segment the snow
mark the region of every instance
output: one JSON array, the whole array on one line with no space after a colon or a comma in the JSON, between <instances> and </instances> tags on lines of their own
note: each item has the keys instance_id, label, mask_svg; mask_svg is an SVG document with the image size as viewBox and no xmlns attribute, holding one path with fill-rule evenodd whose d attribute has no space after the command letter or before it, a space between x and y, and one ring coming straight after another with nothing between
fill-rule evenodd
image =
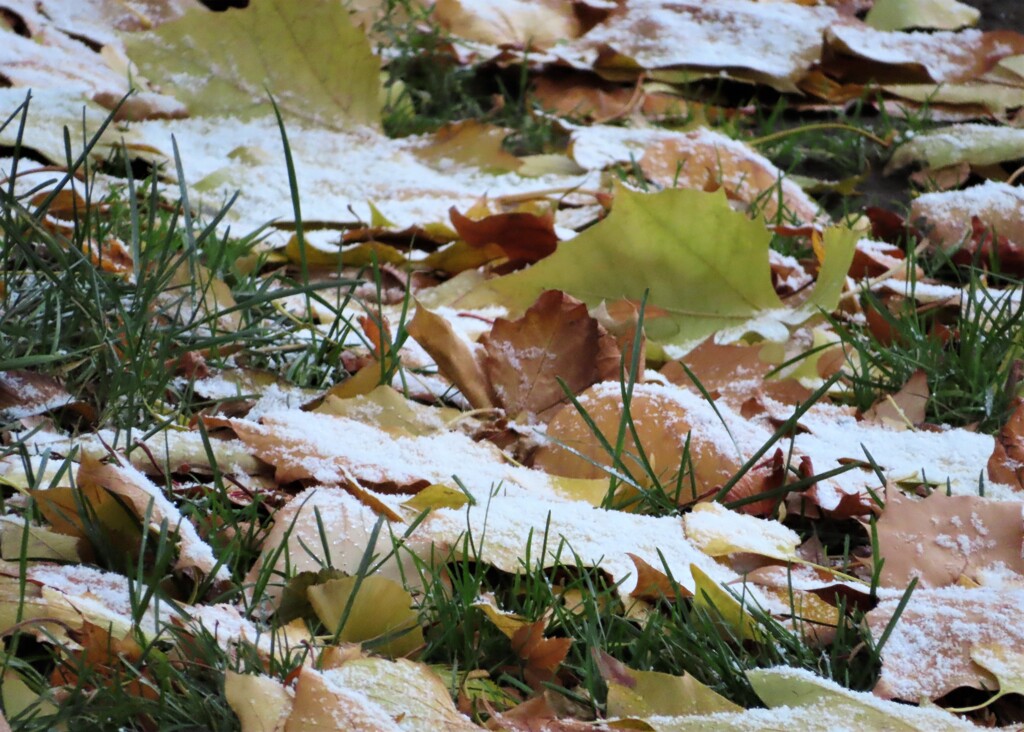
<instances>
[{"instance_id":1,"label":"snow","mask_svg":"<svg viewBox=\"0 0 1024 732\"><path fill-rule=\"evenodd\" d=\"M666 2L662 0L632 0L622 13L615 14L574 42L552 49L551 53L577 64L593 65L600 50L607 46L648 69L682 66L716 71L723 68L748 70L777 89L795 91L793 80L800 77L821 55L823 30L840 18L836 11L826 7L807 7L790 3L761 3L744 0L717 0L714 4L703 2Z\"/></svg>"},{"instance_id":2,"label":"snow","mask_svg":"<svg viewBox=\"0 0 1024 732\"><path fill-rule=\"evenodd\" d=\"M974 55L982 46L983 32L973 29L956 32L923 32L879 31L865 25L843 24L831 27L827 34L830 43L838 43L859 56L881 63L900 66L917 65L926 69L934 82L957 81L964 77L975 62Z\"/></svg>"},{"instance_id":3,"label":"snow","mask_svg":"<svg viewBox=\"0 0 1024 732\"><path fill-rule=\"evenodd\" d=\"M1003 500L1019 498L1019 493L1011 487L987 481L987 462L994 448L994 440L991 436L954 428L938 432L889 429L883 426L862 423L842 408L818 404L799 420L807 432L796 435L795 447L798 454L811 456L816 472L825 472L847 459L867 461L866 449L889 480L926 480L950 488L953 495L978 495L979 477L985 476L985 497ZM817 497L819 505L826 510L837 508L843 495L866 495L866 487L881 490L877 477L872 470L854 469L818 483Z\"/></svg>"},{"instance_id":4,"label":"snow","mask_svg":"<svg viewBox=\"0 0 1024 732\"><path fill-rule=\"evenodd\" d=\"M995 644L1013 652L1024 646L1024 624L1020 611L1024 604L1024 589L981 588L954 587L915 590L882 650L883 668L876 693L916 702L921 697L934 698L957 686L969 684L979 688L978 669L968 657L971 649L981 645ZM883 599L868 616L873 635L878 638L900 602L898 597Z\"/></svg>"},{"instance_id":5,"label":"snow","mask_svg":"<svg viewBox=\"0 0 1024 732\"><path fill-rule=\"evenodd\" d=\"M549 498L521 496L496 496L485 502L461 509L442 509L431 513L421 528L434 538L458 549L462 546L460 539L468 532L477 556L497 568L514 573L555 565L599 567L619 582L618 593L628 602L629 593L636 588L636 567L627 554L634 554L661 572L665 566L679 584L692 592L696 587L689 567L694 564L721 585L740 581L739 575L699 551L685 536L682 521L677 517L653 517L597 508L579 501L559 501ZM774 607L774 603L755 588L748 586L744 594L765 608Z\"/></svg>"},{"instance_id":6,"label":"snow","mask_svg":"<svg viewBox=\"0 0 1024 732\"><path fill-rule=\"evenodd\" d=\"M458 431L416 437L392 435L378 428L353 419L296 410L288 410L263 415L263 427L250 422L247 428L274 438L288 463L299 466L321 483L344 484L351 476L362 482L377 484L395 483L401 487L425 482L451 484L457 476L475 497L482 498L492 491L548 493L552 491L551 479L540 471L519 467L508 463L496 447L476 442Z\"/></svg>"}]
</instances>

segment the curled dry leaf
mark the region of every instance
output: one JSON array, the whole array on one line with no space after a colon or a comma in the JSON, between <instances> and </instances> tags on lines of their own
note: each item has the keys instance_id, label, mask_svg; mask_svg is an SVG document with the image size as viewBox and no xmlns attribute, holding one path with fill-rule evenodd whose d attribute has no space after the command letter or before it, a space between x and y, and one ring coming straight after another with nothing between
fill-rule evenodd
<instances>
[{"instance_id":1,"label":"curled dry leaf","mask_svg":"<svg viewBox=\"0 0 1024 732\"><path fill-rule=\"evenodd\" d=\"M877 552L885 561L879 578L883 586L903 588L916 576L923 587L943 587L955 584L963 577L976 582L983 578L983 572L998 567L1002 571L1019 575L1019 581L1024 581L1024 503L1016 501L996 501L978 496L947 496L939 489L923 500L906 497L898 490L891 488L886 491L885 506L876 524L878 537Z\"/></svg>"},{"instance_id":2,"label":"curled dry leaf","mask_svg":"<svg viewBox=\"0 0 1024 732\"><path fill-rule=\"evenodd\" d=\"M542 294L520 319L512 321L501 318L496 320L490 332L480 339L482 369L487 378L493 402L503 407L510 417L525 415L530 418L552 416L552 411L568 400L562 383L571 394L577 394L593 384L617 377L621 357L615 339L590 315L585 304L559 291L551 290Z\"/></svg>"},{"instance_id":3,"label":"curled dry leaf","mask_svg":"<svg viewBox=\"0 0 1024 732\"><path fill-rule=\"evenodd\" d=\"M664 187L693 188L709 192L723 188L730 199L741 202L748 207L758 203L762 217L775 222L780 217L780 196L785 220L794 218L802 222L813 222L822 215L817 206L798 185L789 179L767 159L743 143L711 130L699 129L654 142L646 148L639 164L646 178ZM781 196L771 192L777 186L781 186Z\"/></svg>"},{"instance_id":4,"label":"curled dry leaf","mask_svg":"<svg viewBox=\"0 0 1024 732\"><path fill-rule=\"evenodd\" d=\"M475 220L461 214L454 206L450 211L451 221L462 240L473 247L484 247L488 245L497 245L508 259L511 266L522 266L539 260L553 253L557 246L558 238L554 230L554 217L551 213L540 215L524 212L494 214Z\"/></svg>"},{"instance_id":5,"label":"curled dry leaf","mask_svg":"<svg viewBox=\"0 0 1024 732\"><path fill-rule=\"evenodd\" d=\"M495 406L490 393L487 379L473 352L467 343L458 336L447 320L418 303L415 314L407 326L407 331L428 353L435 361L441 373L454 384L474 408L481 409Z\"/></svg>"},{"instance_id":6,"label":"curled dry leaf","mask_svg":"<svg viewBox=\"0 0 1024 732\"><path fill-rule=\"evenodd\" d=\"M917 703L923 698L934 700L962 686L993 689L997 684L996 678L971 658L972 650L980 645L1014 649L1024 648L1024 624L1020 611L1024 603L1024 590L1002 587L967 589L960 587L915 589L883 648L881 676L874 690L875 695L888 699L899 699ZM866 615L873 636L878 639L892 620L902 596L902 592L893 594Z\"/></svg>"},{"instance_id":7,"label":"curled dry leaf","mask_svg":"<svg viewBox=\"0 0 1024 732\"><path fill-rule=\"evenodd\" d=\"M926 373L922 370L916 370L898 392L883 397L873 404L863 415L863 420L896 429L904 429L911 428L924 422L926 417L926 410L930 395Z\"/></svg>"}]
</instances>

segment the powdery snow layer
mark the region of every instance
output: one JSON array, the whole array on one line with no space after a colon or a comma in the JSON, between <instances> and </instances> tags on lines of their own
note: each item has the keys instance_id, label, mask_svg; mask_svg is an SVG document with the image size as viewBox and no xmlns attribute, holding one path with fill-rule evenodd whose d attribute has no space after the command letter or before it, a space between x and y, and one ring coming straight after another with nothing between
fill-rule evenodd
<instances>
[{"instance_id":1,"label":"powdery snow layer","mask_svg":"<svg viewBox=\"0 0 1024 732\"><path fill-rule=\"evenodd\" d=\"M797 454L811 456L816 472L830 470L846 459L868 461L867 451L889 480L926 480L944 487L948 484L953 495L978 495L979 480L985 478L985 496L1006 501L1021 497L1011 487L987 481L987 463L995 446L992 436L952 428L941 432L907 430L901 431L859 422L843 409L818 404L799 420L807 432L796 435L795 444ZM867 485L876 490L882 488L873 471L854 469L818 483L817 495L820 505L827 510L836 508L844 495L865 494Z\"/></svg>"},{"instance_id":2,"label":"powdery snow layer","mask_svg":"<svg viewBox=\"0 0 1024 732\"><path fill-rule=\"evenodd\" d=\"M582 502L570 501L557 502L546 498L496 496L490 500L462 509L440 509L430 514L419 531L426 531L435 541L461 548L461 538L468 533L479 556L488 563L507 572L519 572L539 566L550 567L560 563L569 566L599 567L620 583L618 590L625 599L636 586L636 567L627 554L634 554L661 572L665 565L679 585L691 591L696 589L689 565L696 565L719 584L739 582L740 576L699 551L685 537L682 521L677 517L652 517L596 508ZM772 609L775 605L749 585L744 594L763 607Z\"/></svg>"},{"instance_id":3,"label":"powdery snow layer","mask_svg":"<svg viewBox=\"0 0 1024 732\"><path fill-rule=\"evenodd\" d=\"M700 2L666 2L662 0L631 0L624 8L574 42L553 49L551 53L577 64L592 66L602 48L609 47L647 69L683 66L718 70L724 68L748 70L758 78L780 90L796 91L795 81L821 57L823 31L839 19L838 12L826 7L806 7L789 3L761 3L744 0L718 0L714 3Z\"/></svg>"},{"instance_id":4,"label":"powdery snow layer","mask_svg":"<svg viewBox=\"0 0 1024 732\"><path fill-rule=\"evenodd\" d=\"M430 165L414 153L426 140L389 138L370 129L356 129L343 133L289 126L288 137L296 168L304 220L334 222L371 221L371 203L398 228L448 221L448 211L453 205L464 212L483 196L518 195L555 188L566 189L597 183L590 175L549 175L527 178L512 173L492 174L452 161ZM222 205L237 189L243 191L228 220L240 230L248 230L274 219L290 221L294 215L279 128L273 119L242 120L214 118L144 122L132 126L137 135L170 159L172 133L182 153L186 180L190 186L204 192L202 203L211 212Z\"/></svg>"},{"instance_id":5,"label":"powdery snow layer","mask_svg":"<svg viewBox=\"0 0 1024 732\"><path fill-rule=\"evenodd\" d=\"M1024 603L1024 589L947 587L915 590L883 648L881 676L874 692L882 696L913 701L923 698L937 698L962 685L980 688L983 680L989 688L995 687L995 680L979 668L970 658L971 650L983 645L997 645L1017 654L1024 645L1024 616L1020 613ZM876 640L888 624L900 602L897 596L882 601L867 617Z\"/></svg>"},{"instance_id":6,"label":"powdery snow layer","mask_svg":"<svg viewBox=\"0 0 1024 732\"><path fill-rule=\"evenodd\" d=\"M350 475L365 483L408 485L422 482L451 484L456 477L477 498L482 500L492 491L552 494L552 480L543 472L511 465L497 449L489 444L477 443L461 432L445 432L417 437L392 435L383 430L353 419L297 410L289 410L263 415L263 425L235 419L232 424L260 436L260 443L277 454L259 453L272 463L295 466L322 483L339 484L347 482Z\"/></svg>"}]
</instances>

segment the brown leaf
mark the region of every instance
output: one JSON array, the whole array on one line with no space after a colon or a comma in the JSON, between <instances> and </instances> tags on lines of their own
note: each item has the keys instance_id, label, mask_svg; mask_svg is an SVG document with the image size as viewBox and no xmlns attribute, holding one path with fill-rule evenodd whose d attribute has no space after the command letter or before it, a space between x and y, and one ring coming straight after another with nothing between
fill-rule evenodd
<instances>
[{"instance_id":1,"label":"brown leaf","mask_svg":"<svg viewBox=\"0 0 1024 732\"><path fill-rule=\"evenodd\" d=\"M770 221L775 221L779 214L778 195L766 193L779 184L782 189L782 205L791 215L804 222L814 221L820 214L816 205L798 185L787 179L771 162L743 143L716 132L708 130L697 130L655 142L647 147L639 163L641 170L648 179L665 187L690 188L707 191L724 188L729 198L749 205L760 202L762 215Z\"/></svg>"},{"instance_id":2,"label":"brown leaf","mask_svg":"<svg viewBox=\"0 0 1024 732\"><path fill-rule=\"evenodd\" d=\"M1016 407L996 437L993 454L988 462L987 471L990 480L1024 489L1024 401L1019 400Z\"/></svg>"},{"instance_id":3,"label":"brown leaf","mask_svg":"<svg viewBox=\"0 0 1024 732\"><path fill-rule=\"evenodd\" d=\"M14 420L37 415L68 406L75 400L54 377L27 371L13 371L0 371L0 417L4 420Z\"/></svg>"},{"instance_id":4,"label":"brown leaf","mask_svg":"<svg viewBox=\"0 0 1024 732\"><path fill-rule=\"evenodd\" d=\"M589 313L586 305L560 291L551 290L543 293L518 321L498 319L490 332L479 339L483 348L482 367L488 379L493 402L504 407L509 415L542 415L567 400L559 378L574 395L595 383L612 378L618 374L620 355L615 341Z\"/></svg>"},{"instance_id":5,"label":"brown leaf","mask_svg":"<svg viewBox=\"0 0 1024 732\"><path fill-rule=\"evenodd\" d=\"M922 218L928 229L928 239L934 245L948 251L957 249L964 243L960 251L966 254L968 261L978 260L979 265L986 266L993 250L999 253L1001 271L1019 274L1024 273L1024 256L1021 251L1024 241L1024 217L1019 216L1024 207L1024 188L988 181L983 184L962 190L925 194L915 199L911 206L911 219L916 222Z\"/></svg>"},{"instance_id":6,"label":"brown leaf","mask_svg":"<svg viewBox=\"0 0 1024 732\"><path fill-rule=\"evenodd\" d=\"M1005 57L1024 53L1024 35L1010 31L981 32L974 30L955 32L915 33L878 31L862 23L850 22L831 26L825 34L826 48L823 58L823 71L843 81L885 83L940 82L965 81L979 77Z\"/></svg>"},{"instance_id":7,"label":"brown leaf","mask_svg":"<svg viewBox=\"0 0 1024 732\"><path fill-rule=\"evenodd\" d=\"M518 629L511 638L512 649L525 664L524 677L529 685L536 689L542 688L544 683L552 680L572 645L572 638L543 638L546 621L543 617Z\"/></svg>"},{"instance_id":8,"label":"brown leaf","mask_svg":"<svg viewBox=\"0 0 1024 732\"><path fill-rule=\"evenodd\" d=\"M962 686L995 689L998 683L995 677L971 659L971 649L981 645L998 645L1019 649L1024 639L1020 608L1024 606L1024 589L947 587L915 590L897 621L883 649L881 676L873 691L877 696L919 703L922 698L936 699ZM902 597L898 595L884 600L865 617L876 641L891 622Z\"/></svg>"},{"instance_id":9,"label":"brown leaf","mask_svg":"<svg viewBox=\"0 0 1024 732\"><path fill-rule=\"evenodd\" d=\"M407 331L427 352L434 360L442 374L456 386L475 409L493 408L496 404L492 399L488 386L488 381L469 346L456 334L450 324L442 317L432 312L422 305L418 305L414 316L407 326Z\"/></svg>"},{"instance_id":10,"label":"brown leaf","mask_svg":"<svg viewBox=\"0 0 1024 732\"><path fill-rule=\"evenodd\" d=\"M976 581L981 571L999 564L1007 570L1024 575L1022 548L1024 544L1024 520L1021 502L997 501L978 496L947 496L943 491L935 491L923 501L907 497L899 491L891 488L886 491L885 507L877 522L878 553L885 561L881 574L881 585L903 588L916 576L923 587L941 587L954 585L962 576Z\"/></svg>"},{"instance_id":11,"label":"brown leaf","mask_svg":"<svg viewBox=\"0 0 1024 732\"><path fill-rule=\"evenodd\" d=\"M919 369L913 374L898 392L885 396L874 403L863 415L863 420L896 429L906 429L924 423L926 416L926 408L930 398L930 392L926 373Z\"/></svg>"},{"instance_id":12,"label":"brown leaf","mask_svg":"<svg viewBox=\"0 0 1024 732\"><path fill-rule=\"evenodd\" d=\"M733 486L722 500L725 504L742 499L748 499L779 488L785 483L787 474L786 461L782 449L778 448L771 458L763 461L752 468ZM759 516L768 516L785 496L773 495L766 498L741 505L736 510L742 513Z\"/></svg>"},{"instance_id":13,"label":"brown leaf","mask_svg":"<svg viewBox=\"0 0 1024 732\"><path fill-rule=\"evenodd\" d=\"M670 361L661 370L661 374L673 383L699 393L699 389L687 369L706 392L737 409L753 396L765 396L785 404L799 404L810 396L811 392L794 379L765 379L768 374L776 365L761 359L763 348L759 345L726 345L716 344L713 338L708 338L678 361Z\"/></svg>"},{"instance_id":14,"label":"brown leaf","mask_svg":"<svg viewBox=\"0 0 1024 732\"><path fill-rule=\"evenodd\" d=\"M684 503L727 481L746 459L740 456L718 417L703 398L680 389L639 384L634 387L630 410L634 425L648 462L664 485L673 481L680 468L684 448L689 440L689 453L695 480L695 495L691 495L689 476L684 481L684 489L679 498ZM566 405L550 420L546 434L571 449L555 444L545 444L535 454L534 465L551 473L580 478L596 478L608 476L602 466L611 465L612 459L573 405ZM622 420L622 399L619 382L605 382L592 387L579 396L579 401L598 430L610 444L615 445ZM631 434L627 431L621 460L639 482L650 481L640 463L636 444ZM768 436L766 432L763 437L751 435L750 440L760 445ZM730 429L740 429L739 423L729 422Z\"/></svg>"},{"instance_id":15,"label":"brown leaf","mask_svg":"<svg viewBox=\"0 0 1024 732\"><path fill-rule=\"evenodd\" d=\"M557 247L558 238L554 230L554 216L550 212L543 215L521 212L493 214L476 221L462 214L453 206L450 213L452 224L465 242L474 247L484 247L491 244L499 246L511 263L525 264L537 261L554 252Z\"/></svg>"}]
</instances>

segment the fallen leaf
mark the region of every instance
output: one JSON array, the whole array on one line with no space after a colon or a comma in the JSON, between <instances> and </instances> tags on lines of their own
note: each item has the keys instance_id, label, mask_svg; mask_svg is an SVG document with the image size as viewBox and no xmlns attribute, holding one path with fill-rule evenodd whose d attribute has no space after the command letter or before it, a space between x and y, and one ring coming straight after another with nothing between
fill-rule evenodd
<instances>
[{"instance_id":1,"label":"fallen leaf","mask_svg":"<svg viewBox=\"0 0 1024 732\"><path fill-rule=\"evenodd\" d=\"M1024 600L1024 590L1000 587L968 589L955 586L915 590L883 647L881 675L874 691L878 697L918 702L922 699L936 699L962 686L993 689L997 682L995 677L971 659L971 650L980 645L1019 649L1024 643L1024 627L1018 610ZM902 593L895 593L867 614L867 622L876 641L890 623L900 602Z\"/></svg>"},{"instance_id":2,"label":"fallen leaf","mask_svg":"<svg viewBox=\"0 0 1024 732\"><path fill-rule=\"evenodd\" d=\"M684 529L688 539L703 552L713 557L721 557L736 553L746 553L784 561L797 560L796 548L801 542L799 535L777 522L758 518L729 510L719 503L703 502L695 505L691 511L683 516Z\"/></svg>"},{"instance_id":3,"label":"fallen leaf","mask_svg":"<svg viewBox=\"0 0 1024 732\"><path fill-rule=\"evenodd\" d=\"M802 669L787 667L748 670L746 674L755 692L769 708L792 712L794 708L813 710L815 715L807 717L808 727L800 723L800 728L825 730L846 727L853 729L922 730L967 730L975 728L972 723L961 719L937 707L915 707L881 700L869 693L854 691Z\"/></svg>"},{"instance_id":4,"label":"fallen leaf","mask_svg":"<svg viewBox=\"0 0 1024 732\"><path fill-rule=\"evenodd\" d=\"M557 566L599 567L616 582L616 591L627 605L634 603L629 594L637 587L636 566L630 555L670 572L680 587L689 592L695 589L691 565L703 568L706 574L723 583L738 580L740 576L700 552L685 538L681 521L673 517L659 518L596 508L580 502L553 501L549 498L509 497L497 495L486 505L468 506L460 510L442 509L431 512L413 537L430 537L434 543L449 547L464 547L466 537L475 551L472 559L487 563L504 572L516 573Z\"/></svg>"},{"instance_id":5,"label":"fallen leaf","mask_svg":"<svg viewBox=\"0 0 1024 732\"><path fill-rule=\"evenodd\" d=\"M617 376L621 358L616 342L588 312L586 305L562 292L552 290L543 293L518 321L497 318L491 330L480 339L482 349L481 366L488 380L493 402L503 407L510 417L525 415L532 419L550 412L568 400L567 393L577 394L593 384Z\"/></svg>"},{"instance_id":6,"label":"fallen leaf","mask_svg":"<svg viewBox=\"0 0 1024 732\"><path fill-rule=\"evenodd\" d=\"M192 115L228 115L241 119L272 115L271 94L286 118L298 119L329 129L345 130L353 125L379 126L381 102L379 64L362 32L350 20L348 10L329 0L317 0L296 4L280 0L251 0L245 9L215 15L197 7L154 31L125 37L126 52L146 77L184 102Z\"/></svg>"},{"instance_id":7,"label":"fallen leaf","mask_svg":"<svg viewBox=\"0 0 1024 732\"><path fill-rule=\"evenodd\" d=\"M968 123L949 126L917 134L896 148L884 171L889 174L916 163L928 169L939 169L963 163L979 166L989 165L1024 158L1024 130L1008 127Z\"/></svg>"},{"instance_id":8,"label":"fallen leaf","mask_svg":"<svg viewBox=\"0 0 1024 732\"><path fill-rule=\"evenodd\" d=\"M968 26L976 25L982 14L979 10L969 5L953 0L876 0L865 18L865 22L871 27L884 31L891 31L907 29L934 29L955 30Z\"/></svg>"},{"instance_id":9,"label":"fallen leaf","mask_svg":"<svg viewBox=\"0 0 1024 732\"><path fill-rule=\"evenodd\" d=\"M987 705L1008 694L1024 695L1024 655L1017 649L999 645L981 645L971 648L971 659L977 664L983 667L999 681L999 690L994 696L987 700Z\"/></svg>"},{"instance_id":10,"label":"fallen leaf","mask_svg":"<svg viewBox=\"0 0 1024 732\"><path fill-rule=\"evenodd\" d=\"M708 192L724 188L729 199L740 201L748 207L756 207L762 216L770 222L783 221L812 222L822 217L817 205L793 182L767 159L743 143L711 130L699 129L655 142L647 147L639 161L640 168L648 179L666 188L691 188Z\"/></svg>"},{"instance_id":11,"label":"fallen leaf","mask_svg":"<svg viewBox=\"0 0 1024 732\"><path fill-rule=\"evenodd\" d=\"M283 732L285 723L292 711L293 697L280 682L273 678L262 674L244 674L228 671L225 674L225 697L228 704L238 717L242 732Z\"/></svg>"},{"instance_id":12,"label":"fallen leaf","mask_svg":"<svg viewBox=\"0 0 1024 732\"><path fill-rule=\"evenodd\" d=\"M896 429L912 428L923 423L926 418L926 409L930 399L930 392L926 373L920 369L915 371L899 391L893 394L884 396L873 404L863 415L864 420Z\"/></svg>"},{"instance_id":13,"label":"fallen leaf","mask_svg":"<svg viewBox=\"0 0 1024 732\"><path fill-rule=\"evenodd\" d=\"M461 339L445 319L418 303L415 314L407 326L407 332L427 351L437 364L439 369L462 393L474 408L489 408L495 406L489 391L487 379L474 354L466 342Z\"/></svg>"},{"instance_id":14,"label":"fallen leaf","mask_svg":"<svg viewBox=\"0 0 1024 732\"><path fill-rule=\"evenodd\" d=\"M354 732L399 732L403 730L444 730L454 732L478 731L479 727L457 711L442 680L426 666L403 659L396 661L373 658L360 658L321 672L307 666L299 674L292 714L285 728L286 732L304 732L308 730L337 729L339 724Z\"/></svg>"},{"instance_id":15,"label":"fallen leaf","mask_svg":"<svg viewBox=\"0 0 1024 732\"><path fill-rule=\"evenodd\" d=\"M602 653L597 661L608 687L607 711L608 717L622 717L641 718L653 716L664 717L710 714L725 712L741 712L742 708L720 695L688 673L679 676L665 673L632 669L617 661L606 653Z\"/></svg>"},{"instance_id":16,"label":"fallen leaf","mask_svg":"<svg viewBox=\"0 0 1024 732\"><path fill-rule=\"evenodd\" d=\"M71 404L75 400L54 377L27 371L0 371L0 420L11 421L63 408Z\"/></svg>"},{"instance_id":17,"label":"fallen leaf","mask_svg":"<svg viewBox=\"0 0 1024 732\"><path fill-rule=\"evenodd\" d=\"M582 29L572 0L541 0L535 3L524 0L438 0L434 6L434 18L453 34L462 38L497 45L510 44L524 47L545 48L558 42L577 37Z\"/></svg>"},{"instance_id":18,"label":"fallen leaf","mask_svg":"<svg viewBox=\"0 0 1024 732\"><path fill-rule=\"evenodd\" d=\"M331 634L341 641L348 643L368 643L375 652L392 657L409 655L423 645L424 639L411 594L399 583L385 577L368 576L333 579L307 587L307 596L317 616Z\"/></svg>"},{"instance_id":19,"label":"fallen leaf","mask_svg":"<svg viewBox=\"0 0 1024 732\"><path fill-rule=\"evenodd\" d=\"M825 33L826 45L823 67L826 72L844 81L892 83L923 82L961 82L979 77L1002 58L1024 52L1024 35L1010 31L996 31L985 33L973 29L957 32L912 33L879 31L862 24L846 23L832 25Z\"/></svg>"},{"instance_id":20,"label":"fallen leaf","mask_svg":"<svg viewBox=\"0 0 1024 732\"><path fill-rule=\"evenodd\" d=\"M778 310L784 306L772 288L768 252L769 234L759 224L730 209L724 195L679 189L644 195L622 187L616 194L614 210L603 220L560 246L557 252L524 271L486 281L463 299L463 306L500 303L517 312L526 308L546 289L559 289L594 307L604 300L631 299L639 301L649 292L649 303L669 313L664 317L647 319L644 325L648 337L656 342L680 344L700 339L722 328L741 327L760 312ZM844 279L854 241L826 233L830 260L840 263ZM811 300L828 310L833 289L837 299L841 286L824 270ZM623 272L621 241L635 242L628 252L631 268Z\"/></svg>"},{"instance_id":21,"label":"fallen leaf","mask_svg":"<svg viewBox=\"0 0 1024 732\"><path fill-rule=\"evenodd\" d=\"M278 481L283 483L311 479L325 484L374 486L390 492L415 493L431 484L449 482L453 476L461 476L472 495L482 496L498 484L529 490L547 490L551 483L540 471L510 465L499 449L488 443L478 443L463 433L449 430L423 436L396 436L372 425L353 419L297 410L285 410L264 415L259 423L246 420L226 420L228 424L256 455L275 467Z\"/></svg>"},{"instance_id":22,"label":"fallen leaf","mask_svg":"<svg viewBox=\"0 0 1024 732\"><path fill-rule=\"evenodd\" d=\"M450 211L451 221L462 240L473 247L484 247L488 245L497 245L508 259L510 265L520 266L540 260L554 252L557 248L558 238L554 230L554 218L553 214L540 215L524 212L494 214L475 220L461 214L454 206Z\"/></svg>"},{"instance_id":23,"label":"fallen leaf","mask_svg":"<svg viewBox=\"0 0 1024 732\"><path fill-rule=\"evenodd\" d=\"M906 587L913 577L918 577L922 587L942 587L954 585L962 575L977 580L980 572L996 567L1024 578L1024 504L1017 501L998 501L976 496L946 496L941 489L921 501L906 497L897 489L889 488L886 492L885 507L876 523L878 555L885 560L880 577L883 586L899 588Z\"/></svg>"},{"instance_id":24,"label":"fallen leaf","mask_svg":"<svg viewBox=\"0 0 1024 732\"><path fill-rule=\"evenodd\" d=\"M997 236L1024 247L1024 221L1018 213L1024 209L1024 189L1003 183L987 181L980 185L961 190L926 194L915 199L911 205L911 218L915 221L923 219L928 228L927 235L931 243L947 252L954 250L966 241L965 250L969 255L973 255L972 236L975 232L974 218L981 225L982 231L992 231ZM1020 266L1020 261L1008 259L1007 265ZM980 264L987 264L987 258L981 257Z\"/></svg>"},{"instance_id":25,"label":"fallen leaf","mask_svg":"<svg viewBox=\"0 0 1024 732\"><path fill-rule=\"evenodd\" d=\"M729 629L735 638L761 643L766 640L764 634L759 625L752 617L746 605L721 586L698 567L694 565L691 569L695 586L693 593L694 606L713 611ZM743 599L747 600L747 592L742 591Z\"/></svg>"},{"instance_id":26,"label":"fallen leaf","mask_svg":"<svg viewBox=\"0 0 1024 732\"><path fill-rule=\"evenodd\" d=\"M1020 402L1015 408L997 435L992 455L987 464L988 476L991 480L1024 489L1024 402Z\"/></svg>"},{"instance_id":27,"label":"fallen leaf","mask_svg":"<svg viewBox=\"0 0 1024 732\"><path fill-rule=\"evenodd\" d=\"M638 69L684 71L692 78L695 72L724 70L730 77L764 83L780 91L797 91L796 83L821 56L823 30L840 18L832 8L786 4L727 1L714 3L647 0L628 4L574 42L554 49L555 53L581 67L595 66L604 72L624 69L635 74Z\"/></svg>"},{"instance_id":28,"label":"fallen leaf","mask_svg":"<svg viewBox=\"0 0 1024 732\"><path fill-rule=\"evenodd\" d=\"M416 141L413 151L416 156L442 169L452 167L453 162L472 166L488 172L508 172L518 170L522 165L522 161L504 149L504 140L510 134L508 130L471 119L449 123L432 135Z\"/></svg>"},{"instance_id":29,"label":"fallen leaf","mask_svg":"<svg viewBox=\"0 0 1024 732\"><path fill-rule=\"evenodd\" d=\"M583 392L577 399L587 418L572 404L564 406L549 423L546 432L548 440L534 455L533 465L550 473L580 478L597 478L609 475L607 468L626 469L640 484L651 484L655 478L669 491L673 490L681 470L690 469L681 479L680 503L689 502L727 481L747 459L740 445L752 445L758 439L768 439L768 433L741 418L724 404L714 408L700 396L682 388L642 384L634 385L630 406L630 415L640 443L639 448L631 431L625 430L620 466L616 466L607 445L614 450L623 422L622 391L619 382L604 382ZM688 464L682 464L688 443Z\"/></svg>"}]
</instances>

